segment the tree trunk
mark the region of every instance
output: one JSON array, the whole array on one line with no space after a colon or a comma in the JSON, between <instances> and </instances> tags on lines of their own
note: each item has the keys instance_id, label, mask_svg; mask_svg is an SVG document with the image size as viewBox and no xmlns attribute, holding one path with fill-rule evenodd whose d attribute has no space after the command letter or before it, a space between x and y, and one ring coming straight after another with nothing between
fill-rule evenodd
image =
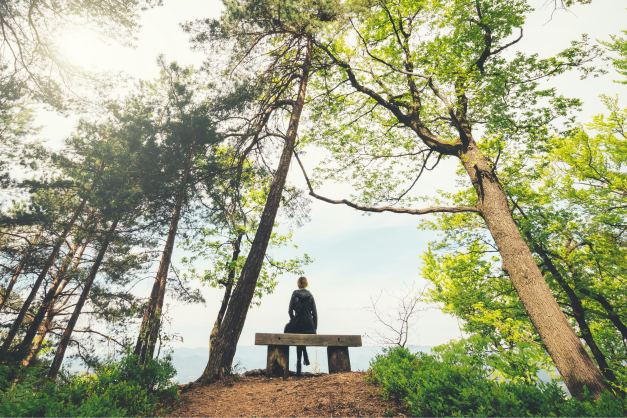
<instances>
[{"instance_id":1,"label":"tree trunk","mask_svg":"<svg viewBox=\"0 0 627 418\"><path fill-rule=\"evenodd\" d=\"M6 355L25 317L27 312L31 305L39 289L49 270L53 264L67 236L73 228L76 221L86 205L87 198L84 198L77 209L75 211L70 221L59 238L39 275L34 284L29 295L23 304L18 315L8 333L4 342L0 348L0 357L4 358Z\"/></svg>"},{"instance_id":2,"label":"tree trunk","mask_svg":"<svg viewBox=\"0 0 627 418\"><path fill-rule=\"evenodd\" d=\"M38 352L52 323L54 316L54 312L51 310L48 314L43 322L39 327L38 332L28 353L22 361L22 366L27 367L36 355Z\"/></svg>"},{"instance_id":3,"label":"tree trunk","mask_svg":"<svg viewBox=\"0 0 627 418\"><path fill-rule=\"evenodd\" d=\"M38 352L57 312L59 311L55 309L55 304L59 296L63 291L66 285L71 281L67 274L65 279L57 289L54 295L53 302L48 306L45 319L38 329L37 334L28 353L21 364L25 367L27 367ZM79 265L85 250L88 244L87 240L83 245L74 263L72 271L76 271Z\"/></svg>"},{"instance_id":4,"label":"tree trunk","mask_svg":"<svg viewBox=\"0 0 627 418\"><path fill-rule=\"evenodd\" d=\"M608 387L597 367L570 325L554 298L526 243L520 233L510 212L506 195L493 170L490 163L480 151L472 136L468 135L468 143L460 152L458 156L470 178L478 196L477 206L497 246L503 261L502 268L509 276L523 304L528 315L572 396L582 399L585 385L594 397L598 398Z\"/></svg>"},{"instance_id":5,"label":"tree trunk","mask_svg":"<svg viewBox=\"0 0 627 418\"><path fill-rule=\"evenodd\" d=\"M102 243L100 250L94 263L91 269L90 274L85 283L81 294L64 332L58 347L53 361L50 367L48 377L55 378L61 366L70 338L79 316L90 292L91 287L100 267L102 261L109 245L111 239L117 227L119 218L113 222Z\"/></svg>"},{"instance_id":6,"label":"tree trunk","mask_svg":"<svg viewBox=\"0 0 627 418\"><path fill-rule=\"evenodd\" d=\"M153 358L154 350L160 327L160 320L164 299L168 273L181 213L182 204L184 199L190 167L191 161L188 160L183 177L181 189L178 196L172 216L169 230L165 246L158 271L147 307L145 312L137 341L133 354L140 356L141 364L145 365L148 360Z\"/></svg>"},{"instance_id":7,"label":"tree trunk","mask_svg":"<svg viewBox=\"0 0 627 418\"><path fill-rule=\"evenodd\" d=\"M41 236L42 232L38 232L32 242L27 249L21 261L16 268L12 277L4 293L4 295L0 295L2 298L0 302L0 313L2 310L9 299L13 288L24 267L28 263L33 246L36 244Z\"/></svg>"},{"instance_id":8,"label":"tree trunk","mask_svg":"<svg viewBox=\"0 0 627 418\"><path fill-rule=\"evenodd\" d=\"M211 355L212 343L217 335L229 302L234 279L235 277L235 268L229 264L228 277L225 286L225 292L224 297L221 303L221 306L212 330L210 334L209 347L209 358ZM236 262L240 253L240 247L243 236L241 233L233 244L233 251L231 263Z\"/></svg>"},{"instance_id":9,"label":"tree trunk","mask_svg":"<svg viewBox=\"0 0 627 418\"><path fill-rule=\"evenodd\" d=\"M58 288L64 282L65 274L76 252L81 244L80 242L76 242L67 254L59 271L45 295L39 308L28 327L23 339L19 344L15 351L15 359L23 359L26 355L35 337L38 333L41 324L45 316L49 309L54 303Z\"/></svg>"},{"instance_id":10,"label":"tree trunk","mask_svg":"<svg viewBox=\"0 0 627 418\"><path fill-rule=\"evenodd\" d=\"M305 102L308 78L311 65L311 36L308 34L305 60L302 66L302 70L297 98L293 106L292 112L279 165L274 177L252 246L229 304L228 309L217 335L214 340L215 344L211 351L209 360L205 370L198 381L204 381L225 376L229 374L237 343L249 309L270 238L293 153L300 118Z\"/></svg>"},{"instance_id":11,"label":"tree trunk","mask_svg":"<svg viewBox=\"0 0 627 418\"><path fill-rule=\"evenodd\" d=\"M591 291L585 288L577 288L578 291L587 296L597 301L605 310L607 314L608 319L612 322L622 335L623 339L627 341L627 327L608 300L602 295Z\"/></svg>"},{"instance_id":12,"label":"tree trunk","mask_svg":"<svg viewBox=\"0 0 627 418\"><path fill-rule=\"evenodd\" d=\"M558 270L549 256L542 246L533 240L531 234L527 230L526 234L530 243L533 243L535 251L540 255L546 267L566 294L570 302L574 317L579 327L581 334L581 338L586 342L592 353L602 374L608 382L616 383L616 377L608 364L605 356L599 348L594 339L589 326L585 318L585 309L576 294Z\"/></svg>"}]
</instances>

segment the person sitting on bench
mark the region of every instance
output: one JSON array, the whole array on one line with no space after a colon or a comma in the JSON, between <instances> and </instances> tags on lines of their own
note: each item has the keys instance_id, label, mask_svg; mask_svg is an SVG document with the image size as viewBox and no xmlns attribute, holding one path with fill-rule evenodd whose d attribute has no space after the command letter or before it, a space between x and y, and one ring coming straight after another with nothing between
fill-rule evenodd
<instances>
[{"instance_id":1,"label":"person sitting on bench","mask_svg":"<svg viewBox=\"0 0 627 418\"><path fill-rule=\"evenodd\" d=\"M284 333L303 334L317 334L317 312L314 297L306 288L308 284L306 277L300 277L297 281L298 290L294 290L291 297L288 312L291 320L285 325ZM304 363L307 367L310 364L305 346L297 346L297 376L301 376L301 356L304 356Z\"/></svg>"}]
</instances>

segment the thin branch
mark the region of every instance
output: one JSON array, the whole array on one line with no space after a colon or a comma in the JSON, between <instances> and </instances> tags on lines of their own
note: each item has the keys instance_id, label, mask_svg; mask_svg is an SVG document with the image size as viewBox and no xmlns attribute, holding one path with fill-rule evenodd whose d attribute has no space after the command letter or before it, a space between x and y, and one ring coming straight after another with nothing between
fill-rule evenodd
<instances>
[{"instance_id":1,"label":"thin branch","mask_svg":"<svg viewBox=\"0 0 627 418\"><path fill-rule=\"evenodd\" d=\"M116 343L122 347L126 347L121 343L112 337L104 334L97 331L86 329L88 330L76 330L76 329L71 332L88 333L93 333L99 335L108 339ZM63 328L58 328L61 329L65 329Z\"/></svg>"},{"instance_id":2,"label":"thin branch","mask_svg":"<svg viewBox=\"0 0 627 418\"><path fill-rule=\"evenodd\" d=\"M430 207L421 209L396 208L387 206L381 207L367 207L356 204L345 199L339 200L333 200L319 195L315 193L302 163L299 158L296 152L294 150L294 154L298 162L305 177L309 190L309 195L317 199L333 204L344 204L355 209L368 212L376 212L376 213L389 211L390 212L417 215L421 215L433 213L449 213L472 212L481 214L479 210L475 207L466 206L448 207Z\"/></svg>"}]
</instances>

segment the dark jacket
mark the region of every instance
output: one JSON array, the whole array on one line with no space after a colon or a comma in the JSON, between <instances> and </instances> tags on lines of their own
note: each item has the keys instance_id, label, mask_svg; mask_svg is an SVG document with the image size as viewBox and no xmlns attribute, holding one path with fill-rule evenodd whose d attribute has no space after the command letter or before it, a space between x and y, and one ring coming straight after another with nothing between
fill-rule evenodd
<instances>
[{"instance_id":1,"label":"dark jacket","mask_svg":"<svg viewBox=\"0 0 627 418\"><path fill-rule=\"evenodd\" d=\"M285 333L308 334L317 334L317 312L314 297L307 289L300 289L294 291L290 300L289 309L290 322L285 327Z\"/></svg>"}]
</instances>

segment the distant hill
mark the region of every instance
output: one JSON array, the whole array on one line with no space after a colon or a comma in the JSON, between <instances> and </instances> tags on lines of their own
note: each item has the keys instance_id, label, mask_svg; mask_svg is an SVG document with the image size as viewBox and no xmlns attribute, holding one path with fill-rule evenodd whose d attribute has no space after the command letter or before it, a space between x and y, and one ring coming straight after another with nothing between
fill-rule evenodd
<instances>
[{"instance_id":1,"label":"distant hill","mask_svg":"<svg viewBox=\"0 0 627 418\"><path fill-rule=\"evenodd\" d=\"M173 364L178 372L175 380L181 384L196 380L203 372L208 360L208 347L189 348L182 347L173 349ZM266 367L267 346L238 346L234 360L234 368L239 372ZM349 348L351 367L353 371L367 371L371 359L382 352L382 347L370 346ZM325 347L309 347L308 352L312 365L308 367L304 366L302 371L312 371L312 367L316 361L316 355L320 372L328 372L327 352ZM290 368L295 370L296 358L296 347L290 347ZM414 352L418 351L429 352L432 346L408 346L410 350Z\"/></svg>"}]
</instances>

